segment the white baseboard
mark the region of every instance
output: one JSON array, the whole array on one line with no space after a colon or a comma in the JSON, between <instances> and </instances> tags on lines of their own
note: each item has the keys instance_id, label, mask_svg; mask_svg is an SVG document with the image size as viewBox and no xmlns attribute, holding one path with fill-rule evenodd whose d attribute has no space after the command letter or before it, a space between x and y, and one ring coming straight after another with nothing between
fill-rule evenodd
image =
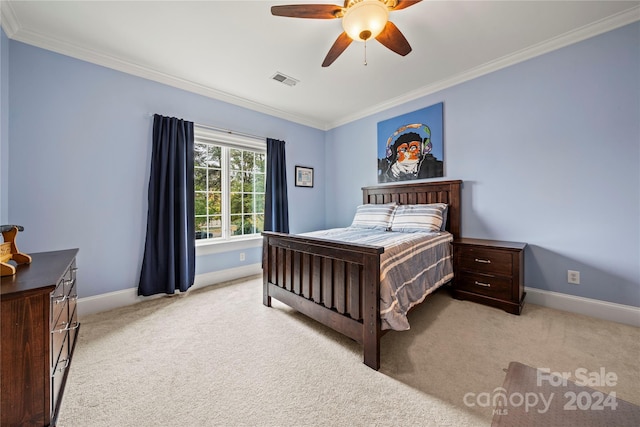
<instances>
[{"instance_id":1,"label":"white baseboard","mask_svg":"<svg viewBox=\"0 0 640 427\"><path fill-rule=\"evenodd\" d=\"M525 290L527 294L524 302L575 313L634 326L640 327L640 308L638 307L619 304L549 291L526 287Z\"/></svg>"},{"instance_id":2,"label":"white baseboard","mask_svg":"<svg viewBox=\"0 0 640 427\"><path fill-rule=\"evenodd\" d=\"M79 317L137 303L158 297L167 297L163 294L149 297L138 296L136 287L117 291L78 299L77 308ZM261 264L254 264L250 265L197 275L195 278L194 284L190 289L195 289L210 285L223 283L245 278L251 276L262 274L262 268Z\"/></svg>"},{"instance_id":3,"label":"white baseboard","mask_svg":"<svg viewBox=\"0 0 640 427\"><path fill-rule=\"evenodd\" d=\"M527 296L525 302L538 305L630 325L640 327L640 308L549 291L526 287ZM164 294L150 297L137 296L137 288L130 288L124 290L78 299L78 315L82 316L100 312L141 302L157 297L164 297ZM210 285L233 281L248 277L262 274L261 264L252 264L252 265L229 269L197 275L191 289L195 289Z\"/></svg>"}]
</instances>

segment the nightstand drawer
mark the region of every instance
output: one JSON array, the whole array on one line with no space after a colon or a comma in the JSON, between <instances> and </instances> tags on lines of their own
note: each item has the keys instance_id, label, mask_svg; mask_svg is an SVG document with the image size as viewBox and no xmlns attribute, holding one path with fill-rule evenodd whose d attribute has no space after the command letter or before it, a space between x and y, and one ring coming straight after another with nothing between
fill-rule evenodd
<instances>
[{"instance_id":1,"label":"nightstand drawer","mask_svg":"<svg viewBox=\"0 0 640 427\"><path fill-rule=\"evenodd\" d=\"M460 269L483 273L507 276L511 276L512 272L512 257L510 252L491 249L466 246L458 247L457 256Z\"/></svg>"},{"instance_id":2,"label":"nightstand drawer","mask_svg":"<svg viewBox=\"0 0 640 427\"><path fill-rule=\"evenodd\" d=\"M512 281L510 277L503 277L471 273L467 272L460 272L456 278L456 285L459 289L499 299L511 299L512 295Z\"/></svg>"}]
</instances>

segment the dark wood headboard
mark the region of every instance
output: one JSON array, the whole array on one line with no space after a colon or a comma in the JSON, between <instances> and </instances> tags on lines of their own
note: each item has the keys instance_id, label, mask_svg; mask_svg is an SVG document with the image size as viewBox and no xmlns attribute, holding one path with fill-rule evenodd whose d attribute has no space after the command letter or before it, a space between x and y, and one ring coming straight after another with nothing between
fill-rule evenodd
<instances>
[{"instance_id":1,"label":"dark wood headboard","mask_svg":"<svg viewBox=\"0 0 640 427\"><path fill-rule=\"evenodd\" d=\"M370 186L362 188L364 204L381 204L393 202L400 204L415 204L444 203L448 204L448 216L446 228L456 238L461 237L461 213L460 209L461 201L461 180L454 180L450 181L416 182L403 184Z\"/></svg>"}]
</instances>

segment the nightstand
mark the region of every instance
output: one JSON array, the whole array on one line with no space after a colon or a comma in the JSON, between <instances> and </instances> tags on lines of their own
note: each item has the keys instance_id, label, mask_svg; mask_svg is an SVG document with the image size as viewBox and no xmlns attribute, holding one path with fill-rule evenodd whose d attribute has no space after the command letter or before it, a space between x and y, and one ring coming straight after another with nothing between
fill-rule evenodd
<instances>
[{"instance_id":1,"label":"nightstand","mask_svg":"<svg viewBox=\"0 0 640 427\"><path fill-rule=\"evenodd\" d=\"M453 241L454 261L454 276L452 294L454 298L468 300L499 308L513 314L520 315L523 306L525 296L524 287L524 250L527 243L487 240L483 239L461 238Z\"/></svg>"}]
</instances>

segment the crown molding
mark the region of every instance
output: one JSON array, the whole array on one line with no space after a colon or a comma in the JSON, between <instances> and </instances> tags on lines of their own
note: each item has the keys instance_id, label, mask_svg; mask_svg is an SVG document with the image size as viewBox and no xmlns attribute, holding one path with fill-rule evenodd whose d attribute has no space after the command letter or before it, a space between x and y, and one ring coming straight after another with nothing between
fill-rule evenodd
<instances>
[{"instance_id":1,"label":"crown molding","mask_svg":"<svg viewBox=\"0 0 640 427\"><path fill-rule=\"evenodd\" d=\"M636 7L571 31L514 53L495 60L427 86L418 89L376 105L352 115L345 117L341 120L329 124L328 130L406 103L490 73L561 48L627 25L640 20L640 5Z\"/></svg>"},{"instance_id":2,"label":"crown molding","mask_svg":"<svg viewBox=\"0 0 640 427\"><path fill-rule=\"evenodd\" d=\"M318 129L326 131L326 123L315 121L307 117L297 115L240 97L197 83L149 68L129 61L125 61L113 56L107 55L94 50L87 49L78 45L43 35L35 31L22 28L11 8L10 3L2 2L2 26L8 25L5 32L9 38L37 47L88 62L164 84L252 110Z\"/></svg>"},{"instance_id":3,"label":"crown molding","mask_svg":"<svg viewBox=\"0 0 640 427\"><path fill-rule=\"evenodd\" d=\"M95 51L70 43L45 36L36 32L22 28L14 12L10 2L2 1L0 11L0 24L9 38L18 41L78 59L181 89L286 120L296 123L326 131L437 92L504 68L598 35L640 20L640 5L628 10L545 41L533 46L495 60L427 86L415 90L360 111L334 122L323 122L284 111L184 79L154 70L144 66Z\"/></svg>"},{"instance_id":4,"label":"crown molding","mask_svg":"<svg viewBox=\"0 0 640 427\"><path fill-rule=\"evenodd\" d=\"M0 1L0 24L3 29L8 37L12 38L19 29L19 24L17 18L13 9L10 3L5 1Z\"/></svg>"}]
</instances>

